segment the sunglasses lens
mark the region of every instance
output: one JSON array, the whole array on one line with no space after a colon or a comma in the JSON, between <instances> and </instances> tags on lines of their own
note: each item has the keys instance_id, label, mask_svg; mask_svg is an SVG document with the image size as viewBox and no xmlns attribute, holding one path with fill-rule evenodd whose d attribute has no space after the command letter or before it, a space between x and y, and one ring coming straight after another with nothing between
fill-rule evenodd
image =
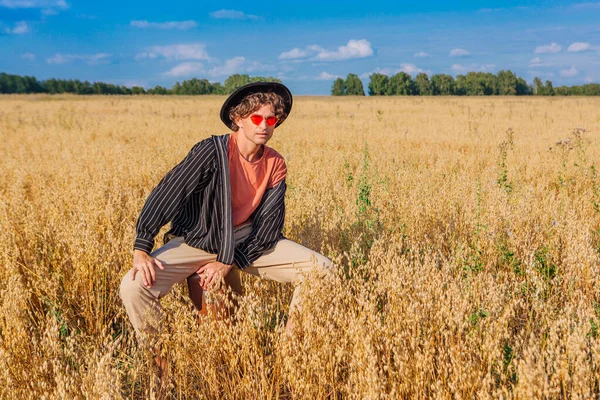
<instances>
[{"instance_id":1,"label":"sunglasses lens","mask_svg":"<svg viewBox=\"0 0 600 400\"><path fill-rule=\"evenodd\" d=\"M277 117L273 116L269 117L267 117L266 120L267 125L272 126L274 126L277 122Z\"/></svg>"},{"instance_id":2,"label":"sunglasses lens","mask_svg":"<svg viewBox=\"0 0 600 400\"><path fill-rule=\"evenodd\" d=\"M263 118L262 116L258 115L251 115L251 117L250 118L253 124L258 125L262 122ZM267 122L268 124L268 119Z\"/></svg>"}]
</instances>

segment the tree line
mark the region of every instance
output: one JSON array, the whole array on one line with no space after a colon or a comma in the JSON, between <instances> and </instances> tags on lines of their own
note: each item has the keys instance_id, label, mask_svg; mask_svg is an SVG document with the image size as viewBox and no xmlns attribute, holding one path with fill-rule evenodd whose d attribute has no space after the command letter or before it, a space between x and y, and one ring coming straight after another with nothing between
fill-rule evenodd
<instances>
[{"instance_id":1,"label":"tree line","mask_svg":"<svg viewBox=\"0 0 600 400\"><path fill-rule=\"evenodd\" d=\"M548 96L559 95L581 95L596 96L600 95L600 84L592 83L579 86L562 86L554 88L550 80L543 81L538 77L534 78L532 85L528 85L526 81L509 70L501 70L496 74L480 72L470 72L464 75L459 75L455 78L446 74L435 74L430 77L425 73L421 72L414 79L407 72L400 72L390 77L384 74L378 73L371 74L367 92L372 96L397 95L462 95L473 96L496 95L544 95ZM365 93L361 79L355 74L349 73L345 79L337 78L333 83L331 90L333 96L353 95L364 96Z\"/></svg>"},{"instance_id":2,"label":"tree line","mask_svg":"<svg viewBox=\"0 0 600 400\"><path fill-rule=\"evenodd\" d=\"M205 79L194 78L177 83L170 89L158 85L147 90L139 86L127 87L123 85L117 85L101 82L91 82L87 81L58 79L53 78L39 82L35 77L14 75L0 72L0 94L16 94L39 93L57 94L68 93L86 95L99 94L122 95L141 95L145 94L170 95L192 95L225 94L231 93L236 89L248 83L258 81L272 81L282 83L279 79L271 77L251 77L246 74L235 74L228 77L222 84L218 82L212 83Z\"/></svg>"}]
</instances>

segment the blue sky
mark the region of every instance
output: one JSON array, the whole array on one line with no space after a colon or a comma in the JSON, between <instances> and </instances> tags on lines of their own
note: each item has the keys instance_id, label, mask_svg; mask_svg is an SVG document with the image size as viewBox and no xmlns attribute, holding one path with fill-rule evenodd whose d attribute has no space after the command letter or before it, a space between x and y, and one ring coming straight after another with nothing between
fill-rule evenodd
<instances>
[{"instance_id":1,"label":"blue sky","mask_svg":"<svg viewBox=\"0 0 600 400\"><path fill-rule=\"evenodd\" d=\"M151 87L158 85L170 87L176 82L195 77L221 82L232 73L279 77L297 94L328 94L334 78L356 72L367 86L370 73L380 72L392 75L401 70L415 76L418 72L458 74L474 71L496 72L508 68L531 83L534 76L552 80L555 86L600 82L600 2L536 1L431 1L426 3L370 0L337 2L315 1L278 2L222 1L213 3L197 1L175 1L168 3L154 1L0 0L0 72L35 76L39 79L67 78Z\"/></svg>"}]
</instances>

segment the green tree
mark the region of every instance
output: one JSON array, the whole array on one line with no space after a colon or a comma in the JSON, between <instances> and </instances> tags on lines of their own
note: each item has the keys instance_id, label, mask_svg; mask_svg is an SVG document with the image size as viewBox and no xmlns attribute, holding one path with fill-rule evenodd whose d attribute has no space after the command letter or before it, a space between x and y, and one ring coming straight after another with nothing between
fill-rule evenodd
<instances>
[{"instance_id":1,"label":"green tree","mask_svg":"<svg viewBox=\"0 0 600 400\"><path fill-rule=\"evenodd\" d=\"M444 95L444 96L456 94L456 82L451 75L443 74L437 74L431 76L430 82L432 93L435 95Z\"/></svg>"},{"instance_id":2,"label":"green tree","mask_svg":"<svg viewBox=\"0 0 600 400\"><path fill-rule=\"evenodd\" d=\"M346 94L349 95L364 96L365 94L362 82L359 77L355 74L350 73L347 76L345 83L346 90Z\"/></svg>"},{"instance_id":3,"label":"green tree","mask_svg":"<svg viewBox=\"0 0 600 400\"><path fill-rule=\"evenodd\" d=\"M388 82L386 94L391 95L413 95L415 92L414 83L410 75L402 71L390 77Z\"/></svg>"},{"instance_id":4,"label":"green tree","mask_svg":"<svg viewBox=\"0 0 600 400\"><path fill-rule=\"evenodd\" d=\"M156 95L165 95L169 94L169 92L166 88L159 85L158 85L153 88L147 90L148 95L149 94Z\"/></svg>"},{"instance_id":5,"label":"green tree","mask_svg":"<svg viewBox=\"0 0 600 400\"><path fill-rule=\"evenodd\" d=\"M554 91L552 83L550 80L546 80L545 87L545 95L552 96L555 94Z\"/></svg>"},{"instance_id":6,"label":"green tree","mask_svg":"<svg viewBox=\"0 0 600 400\"><path fill-rule=\"evenodd\" d=\"M499 91L498 86L498 79L493 73L473 72L469 72L465 77L461 75L457 76L457 84L461 93L464 94L473 96L494 95L498 94Z\"/></svg>"},{"instance_id":7,"label":"green tree","mask_svg":"<svg viewBox=\"0 0 600 400\"><path fill-rule=\"evenodd\" d=\"M383 95L387 94L386 93L388 82L388 76L383 74L377 73L373 73L370 77L370 81L368 87L369 95L374 96Z\"/></svg>"},{"instance_id":8,"label":"green tree","mask_svg":"<svg viewBox=\"0 0 600 400\"><path fill-rule=\"evenodd\" d=\"M338 78L333 82L331 92L332 97L333 96L341 96L346 95L346 88L344 80L342 78Z\"/></svg>"},{"instance_id":9,"label":"green tree","mask_svg":"<svg viewBox=\"0 0 600 400\"><path fill-rule=\"evenodd\" d=\"M416 76L415 81L416 93L419 95L432 95L433 93L430 81L426 73L422 72Z\"/></svg>"},{"instance_id":10,"label":"green tree","mask_svg":"<svg viewBox=\"0 0 600 400\"><path fill-rule=\"evenodd\" d=\"M534 90L534 94L537 95L544 95L545 89L544 85L539 77L535 77L533 81Z\"/></svg>"},{"instance_id":11,"label":"green tree","mask_svg":"<svg viewBox=\"0 0 600 400\"><path fill-rule=\"evenodd\" d=\"M502 70L497 73L498 87L498 95L516 95L518 91L518 81L517 77L513 72L509 70L505 71L506 70Z\"/></svg>"},{"instance_id":12,"label":"green tree","mask_svg":"<svg viewBox=\"0 0 600 400\"><path fill-rule=\"evenodd\" d=\"M228 77L224 82L225 91L229 94L231 93L240 87L250 83L250 77L246 74L235 74Z\"/></svg>"},{"instance_id":13,"label":"green tree","mask_svg":"<svg viewBox=\"0 0 600 400\"><path fill-rule=\"evenodd\" d=\"M523 78L519 77L517 79L516 94L519 95L530 95L531 93L531 89L527 84L527 83Z\"/></svg>"},{"instance_id":14,"label":"green tree","mask_svg":"<svg viewBox=\"0 0 600 400\"><path fill-rule=\"evenodd\" d=\"M274 82L281 83L283 82L279 79L274 77L265 77L258 76L254 77L250 77L249 79L249 82Z\"/></svg>"}]
</instances>

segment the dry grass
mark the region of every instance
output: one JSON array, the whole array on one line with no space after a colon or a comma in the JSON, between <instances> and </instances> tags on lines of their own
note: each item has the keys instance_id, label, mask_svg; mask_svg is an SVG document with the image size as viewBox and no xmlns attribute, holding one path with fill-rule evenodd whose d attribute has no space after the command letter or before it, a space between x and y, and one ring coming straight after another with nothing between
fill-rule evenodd
<instances>
[{"instance_id":1,"label":"dry grass","mask_svg":"<svg viewBox=\"0 0 600 400\"><path fill-rule=\"evenodd\" d=\"M306 302L291 341L282 334L292 287L246 278L247 293L233 326L208 320L198 326L182 285L162 301L169 314L163 339L171 367L169 396L180 398L587 398L600 397L600 102L597 98L298 98L292 116L277 132L271 144L286 157L289 171L285 236L332 257L338 266L335 276L310 278L304 286ZM157 394L152 359L138 349L118 294L120 278L129 268L135 221L147 195L165 172L183 157L194 143L212 134L226 133L217 117L223 97L151 98L0 96L0 398L149 398Z\"/></svg>"}]
</instances>

